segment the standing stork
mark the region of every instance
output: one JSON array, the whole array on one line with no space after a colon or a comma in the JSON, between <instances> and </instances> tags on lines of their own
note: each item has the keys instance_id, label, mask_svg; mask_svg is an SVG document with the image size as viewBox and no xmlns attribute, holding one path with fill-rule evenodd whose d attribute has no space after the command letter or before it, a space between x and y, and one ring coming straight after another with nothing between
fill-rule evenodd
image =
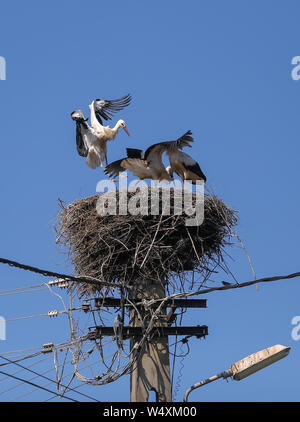
<instances>
[{"instance_id":1,"label":"standing stork","mask_svg":"<svg viewBox=\"0 0 300 422\"><path fill-rule=\"evenodd\" d=\"M187 132L176 140L157 143L152 145L145 151L129 148L127 148L127 155L131 158L139 158L145 160L154 175L157 179L161 180L164 178L168 180L171 180L173 176L173 172L177 173L182 180L192 181L193 185L198 180L206 181L206 178L197 162L190 156L182 151L180 150L185 147L191 147L190 143L194 141L191 130ZM171 165L165 168L162 162L162 156L165 151L168 156ZM167 172L168 178L166 175Z\"/></svg>"},{"instance_id":2,"label":"standing stork","mask_svg":"<svg viewBox=\"0 0 300 422\"><path fill-rule=\"evenodd\" d=\"M206 182L207 179L200 167L199 163L186 153L182 151L173 152L167 151L168 156L169 154L169 159L172 171L176 173L183 181L187 181L193 184L197 184L197 181L201 181Z\"/></svg>"},{"instance_id":3,"label":"standing stork","mask_svg":"<svg viewBox=\"0 0 300 422\"><path fill-rule=\"evenodd\" d=\"M162 154L166 151L174 149L182 148L186 146L190 146L190 142L193 142L190 130L176 140L158 143L152 145L145 151L139 149L129 148L126 149L127 153L127 157L113 162L106 166L105 173L112 177L117 177L119 173L125 171L126 169L130 170L133 174L141 180L150 179L157 181L169 181L173 180L173 171L171 166L165 167L162 161Z\"/></svg>"},{"instance_id":4,"label":"standing stork","mask_svg":"<svg viewBox=\"0 0 300 422\"><path fill-rule=\"evenodd\" d=\"M145 151L135 149L127 148L127 153L129 157L140 157L148 162L149 167L153 166L157 169L163 167L162 160L162 155L165 151L168 156L170 163L170 167L167 167L169 176L173 176L173 171L184 181L190 181L195 185L197 180L206 182L206 178L199 165L191 156L180 150L185 147L191 147L190 143L194 141L191 131L187 131L183 136L174 141L169 141L153 144Z\"/></svg>"}]
</instances>

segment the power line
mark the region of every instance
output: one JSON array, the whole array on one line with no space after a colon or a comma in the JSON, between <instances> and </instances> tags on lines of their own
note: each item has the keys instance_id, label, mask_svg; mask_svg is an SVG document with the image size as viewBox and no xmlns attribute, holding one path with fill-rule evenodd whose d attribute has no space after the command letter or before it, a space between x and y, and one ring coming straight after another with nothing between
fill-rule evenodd
<instances>
[{"instance_id":1,"label":"power line","mask_svg":"<svg viewBox=\"0 0 300 422\"><path fill-rule=\"evenodd\" d=\"M14 389L23 384L21 383L17 383L17 384L3 391L0 391L0 395L4 394L9 391ZM45 358L31 364L30 366L34 366L39 364L40 363L45 361L46 360L50 359L51 356L50 356L45 357ZM21 368L11 374L14 375L23 371L25 370ZM8 377L5 377L0 379L1 382L5 381ZM37 377L34 377L29 380L31 380Z\"/></svg>"},{"instance_id":2,"label":"power line","mask_svg":"<svg viewBox=\"0 0 300 422\"><path fill-rule=\"evenodd\" d=\"M28 395L33 393L38 390L38 388L34 388L34 389L28 392L18 396L15 398L10 401L13 401L22 398ZM21 382L1 392L0 391L0 395L12 390L22 385L22 382ZM49 357L46 358L32 364L31 366L37 365L39 363L45 360L49 359ZM54 370L54 367L43 372L43 374L48 373ZM12 374L14 375L25 370L21 368L17 371ZM57 396L55 395L45 400L46 401L47 401L51 400ZM73 390L78 390L76 389L86 384L82 384L78 386L73 388ZM96 364L98 362L92 362L94 363L85 366L85 368ZM38 375L30 378L29 381L31 381L38 377ZM47 386L52 383L50 382L49 382L44 385L44 387ZM69 375L71 375L72 374L68 374L63 377L64 378ZM5 380L5 378L2 378L1 381ZM69 361L68 363L69 363L73 361ZM61 365L58 366L62 366L62 363Z\"/></svg>"},{"instance_id":3,"label":"power line","mask_svg":"<svg viewBox=\"0 0 300 422\"><path fill-rule=\"evenodd\" d=\"M11 354L17 354L17 353L19 354L23 352L26 352L34 350L39 350L39 351L41 350L40 347L36 347L34 348L30 348L18 350L10 351L6 352L2 352L2 355Z\"/></svg>"},{"instance_id":4,"label":"power line","mask_svg":"<svg viewBox=\"0 0 300 422\"><path fill-rule=\"evenodd\" d=\"M11 401L15 401L18 399L22 398L31 394L35 392L37 390L36 388L28 392L18 396L11 400ZM73 388L75 390L82 387L83 386L87 384L85 383L83 383L79 385ZM57 397L56 396L52 396L43 401L47 402ZM87 368L98 363L99 362L92 362L94 363L85 366L84 368ZM68 373L68 374L63 376L63 378L66 378L68 376L72 375L73 373L72 374ZM52 383L49 383L51 382L47 383L44 385L46 386ZM30 378L33 379L37 377L35 377ZM49 370L44 373L51 371ZM53 369L54 368L50 369L53 370ZM68 363L70 363L69 361Z\"/></svg>"},{"instance_id":5,"label":"power line","mask_svg":"<svg viewBox=\"0 0 300 422\"><path fill-rule=\"evenodd\" d=\"M185 297L185 298L193 296L206 294L212 292L222 290L226 290L240 288L256 284L257 283L267 282L271 282L286 279L290 279L300 277L300 272L295 272L297 273L292 273L287 275L279 276L266 277L245 282L236 284L226 284L222 286L216 287L207 288L202 290L198 290L193 292L175 293L165 298L159 299L152 299L148 301L148 306L157 303L161 303L176 298Z\"/></svg>"},{"instance_id":6,"label":"power line","mask_svg":"<svg viewBox=\"0 0 300 422\"><path fill-rule=\"evenodd\" d=\"M32 382L22 378L16 376L5 372L0 370L0 372L1 374L23 382L31 385L40 389L44 390L61 398L61 396L56 392L48 389L42 386L36 384ZM63 398L70 400L74 402L78 402L77 400L70 398L66 396L63 396Z\"/></svg>"},{"instance_id":7,"label":"power line","mask_svg":"<svg viewBox=\"0 0 300 422\"><path fill-rule=\"evenodd\" d=\"M8 319L6 319L6 322L19 321L17 320L29 319L37 317L42 317L46 316L52 318L50 317L55 317L62 314L68 314L68 313L73 311L82 310L82 307L76 307L78 308L73 308L65 310L53 310L46 313L41 314L37 314L24 316Z\"/></svg>"},{"instance_id":8,"label":"power line","mask_svg":"<svg viewBox=\"0 0 300 422\"><path fill-rule=\"evenodd\" d=\"M14 355L12 356L20 359L14 361L12 362L17 362L30 358L37 356L41 354L45 353L45 348L36 347L34 348L24 349L5 352L2 352L1 356L8 355ZM85 334L85 335L69 340L60 343L54 344L53 345L55 348L63 350L63 349L72 347L78 343L88 340L88 335ZM22 354L22 352L26 352L33 351L33 350L37 350L36 352L29 354ZM0 367L5 366L11 364L10 362L8 362L0 364Z\"/></svg>"},{"instance_id":9,"label":"power line","mask_svg":"<svg viewBox=\"0 0 300 422\"><path fill-rule=\"evenodd\" d=\"M0 290L0 296L3 296L15 294L26 293L36 291L46 290L47 288L45 285L45 283L42 283L42 284L30 286L28 286L12 289L4 290Z\"/></svg>"},{"instance_id":10,"label":"power line","mask_svg":"<svg viewBox=\"0 0 300 422\"><path fill-rule=\"evenodd\" d=\"M22 368L23 369L28 371L38 376L56 384L57 384L57 382L44 375L39 373L20 364L5 357L0 355L0 359L1 358ZM98 400L94 398L83 393L79 392L68 386L68 387L62 384L60 384L63 388L67 388L69 390L74 391L78 394L79 394L95 401L98 402ZM74 401L76 401L75 399Z\"/></svg>"},{"instance_id":11,"label":"power line","mask_svg":"<svg viewBox=\"0 0 300 422\"><path fill-rule=\"evenodd\" d=\"M99 286L99 284L104 286L113 287L121 287L122 285L118 283L110 283L100 280L92 278L84 277L77 277L73 276L42 269L25 264L21 264L21 263L4 258L0 258L0 263L7 264L10 266L40 274L44 276L49 276L77 282L83 282L89 284L95 285L95 284Z\"/></svg>"},{"instance_id":12,"label":"power line","mask_svg":"<svg viewBox=\"0 0 300 422\"><path fill-rule=\"evenodd\" d=\"M43 354L43 351L39 351L39 352L34 353L18 359L14 361L10 361L10 360L11 359L7 359L4 357L2 358L7 360L10 362L5 363L1 363L0 366L0 367L5 366L11 363L16 363L29 358L35 357L41 354L42 352ZM7 354L10 352L5 352L7 353L3 353L3 354Z\"/></svg>"}]
</instances>

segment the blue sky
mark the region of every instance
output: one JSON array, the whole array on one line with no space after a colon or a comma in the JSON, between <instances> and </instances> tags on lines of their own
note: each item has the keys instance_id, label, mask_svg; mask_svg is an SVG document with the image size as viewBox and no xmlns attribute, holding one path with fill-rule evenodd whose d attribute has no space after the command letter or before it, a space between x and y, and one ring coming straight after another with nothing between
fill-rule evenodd
<instances>
[{"instance_id":1,"label":"blue sky","mask_svg":"<svg viewBox=\"0 0 300 422\"><path fill-rule=\"evenodd\" d=\"M75 150L75 128L69 114L79 107L88 115L88 105L93 98L117 98L130 91L133 99L131 106L121 113L132 136L120 133L109 151L109 161L121 158L127 145L143 147L156 141L174 139L190 128L195 139L191 153L199 162L208 180L208 185L227 203L239 212L240 221L237 230L246 246L258 277L288 274L299 270L299 138L300 82L291 79L292 57L300 55L298 23L300 8L298 1L174 1L131 2L109 1L43 3L29 0L25 3L11 1L2 5L0 20L0 56L6 57L7 79L0 82L0 98L2 153L0 158L1 214L0 224L1 236L0 256L55 271L72 272L71 267L56 245L53 227L58 208L57 198L69 201L95 194L97 182L103 178L102 170L90 170ZM299 314L299 278L225 292L207 294L208 309L188 312L185 324L208 324L209 336L204 340L190 340L191 354L185 358L182 379L178 379L180 364L177 358L175 380L178 384L177 400L181 400L185 391L191 384L227 369L230 364L256 351L278 343L291 346L290 355L282 361L240 382L217 381L192 393L189 399L203 401L299 401L299 362L300 342L292 339L292 318ZM53 319L43 317L7 322L7 341L0 341L0 353L40 346L48 341L61 342L68 339L67 319L63 315ZM0 314L7 319L46 313L52 309L63 309L59 298L46 291L0 296ZM82 387L81 391L103 401L129 401L129 380L128 376L104 387ZM8 268L2 265L0 269L1 290L12 289L41 283L48 280L30 273ZM229 267L240 282L254 279L247 258L239 249L227 250L233 258ZM12 400L30 388L23 385L0 395L2 401ZM51 396L43 391L38 391L18 400L43 401ZM53 367L52 359L35 366L41 373ZM6 379L0 382L0 393L14 385ZM45 380L37 379L42 386Z\"/></svg>"}]
</instances>

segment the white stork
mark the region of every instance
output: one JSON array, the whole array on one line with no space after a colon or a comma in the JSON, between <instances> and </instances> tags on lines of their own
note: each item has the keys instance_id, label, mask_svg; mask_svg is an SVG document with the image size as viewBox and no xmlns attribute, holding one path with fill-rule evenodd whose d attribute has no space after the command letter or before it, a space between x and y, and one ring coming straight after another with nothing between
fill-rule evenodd
<instances>
[{"instance_id":1,"label":"white stork","mask_svg":"<svg viewBox=\"0 0 300 422\"><path fill-rule=\"evenodd\" d=\"M107 166L107 149L106 142L115 138L121 126L128 135L129 135L125 122L123 120L119 120L114 127L104 126L102 124L101 116L106 120L111 119L110 115L120 110L129 104L131 99L130 95L127 95L117 100L95 100L89 105L91 113L91 126L89 126L81 110L77 110L71 113L72 119L76 121L76 136L77 150L79 155L87 157L86 163L90 168L94 169L100 166L104 168L103 162L105 161Z\"/></svg>"},{"instance_id":2,"label":"white stork","mask_svg":"<svg viewBox=\"0 0 300 422\"><path fill-rule=\"evenodd\" d=\"M104 168L103 162L105 161L107 166L107 151L106 142L115 138L121 126L129 136L129 133L126 127L124 120L119 120L115 126L116 127L111 128L107 126L102 126L96 117L95 106L95 101L103 102L105 100L95 100L90 104L92 125L90 127L81 110L72 111L71 115L72 119L76 121L76 141L78 154L84 157L87 157L86 162L90 168L94 169L100 166ZM101 115L107 116L107 113L111 113L110 111L102 112L100 105L97 109L97 113L101 111ZM121 105L117 106L121 108Z\"/></svg>"},{"instance_id":3,"label":"white stork","mask_svg":"<svg viewBox=\"0 0 300 422\"><path fill-rule=\"evenodd\" d=\"M170 161L171 166L165 167L162 161L162 156L165 151L171 154L174 149L174 153L179 152L178 149L186 146L190 146L189 142L193 142L190 130L176 140L158 143L151 146L145 151L139 149L127 148L127 157L109 164L104 172L112 177L116 177L118 173L126 170L126 169L130 170L133 174L141 180L148 179L161 181L166 180L168 181L173 180L173 171L177 171L171 167L173 166Z\"/></svg>"}]
</instances>

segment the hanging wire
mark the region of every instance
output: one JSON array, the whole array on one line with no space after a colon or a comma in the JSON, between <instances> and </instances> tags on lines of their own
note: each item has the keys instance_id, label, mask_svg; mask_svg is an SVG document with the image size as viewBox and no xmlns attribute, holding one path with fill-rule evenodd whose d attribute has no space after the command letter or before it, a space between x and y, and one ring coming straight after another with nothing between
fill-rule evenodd
<instances>
[{"instance_id":1,"label":"hanging wire","mask_svg":"<svg viewBox=\"0 0 300 422\"><path fill-rule=\"evenodd\" d=\"M67 308L61 295L53 291L51 285L44 283L40 285L2 291L1 295L21 293L26 291L26 289L34 289L43 286L62 301L64 310L56 312L62 313L66 313L68 316L71 340L55 345L54 352L54 364L56 372L56 381L50 380L56 383L58 390L60 386L65 390L73 390L68 386L75 376L85 383L96 385L102 385L116 380L123 375L128 374L132 372L144 346L151 336L152 330L163 307L169 299L205 294L213 291L244 287L254 284L292 278L300 276L300 272L283 276L268 277L257 279L255 274L255 280L243 283L203 289L204 283L203 279L199 291L177 293L161 299L156 299L145 301L148 309L155 304L159 305L156 309L152 310L150 320L142 320L143 335L140 341L136 343L135 348L125 355L120 342L116 341L117 350L109 356L104 357L103 347L113 342L118 338L117 333L122 333L121 326L124 322L124 319L126 306L125 302L130 303L136 309L136 305L127 298L125 298L124 291L121 290L121 315L118 324L115 336L109 342L105 342L101 339L95 343L101 357L102 362L106 368L105 372L92 378L86 377L79 372L79 365L80 361L84 360L86 355L82 351L83 343L89 340L88 335L76 336L79 330L79 321L75 322L72 312L74 310L82 310L82 308ZM32 271L47 276L54 276L69 280L81 282L100 283L109 286L99 280L82 277L74 277L51 272L0 258L0 263L5 263L26 270ZM180 355L177 354L178 337L176 336L173 362L172 377L172 387L173 387L176 358L181 357L178 377L175 388L174 397L175 398L180 387L182 376L184 358L189 352L189 344L181 339ZM67 352L62 365L58 365L57 348L71 352L73 356L74 371L68 385L61 384L61 381L64 377L64 368ZM0 366L18 362L36 356L44 352L42 349L37 352L23 357L19 356L18 360L1 364ZM12 321L19 319L31 318L39 316L49 316L49 314L41 314L7 320ZM130 357L130 362L122 366L122 362L121 358ZM2 353L6 355L14 353L20 353L26 350ZM184 343L187 345L187 351L184 355L183 348ZM91 310L95 322L96 322L95 311ZM58 371L59 366L63 367L60 375ZM59 392L54 395L60 397L63 395ZM104 362L111 357L110 363ZM99 318L101 318L100 311L97 311ZM113 287L119 287L115 283ZM224 270L228 272L226 266ZM180 323L182 322L182 312ZM36 349L27 349L27 350L38 350ZM13 374L7 374L8 377ZM107 292L103 295L106 296Z\"/></svg>"},{"instance_id":2,"label":"hanging wire","mask_svg":"<svg viewBox=\"0 0 300 422\"><path fill-rule=\"evenodd\" d=\"M5 394L5 393L18 387L21 385L23 385L23 383L18 383L4 391L0 391L0 395ZM51 356L47 356L47 357L36 362L35 362L28 366L29 368L33 366L37 365L40 363L46 361L44 360L48 360L52 357ZM14 372L12 372L12 375L15 375L19 373L24 371L25 370L21 368ZM0 382L3 381L4 381L10 377L5 377L1 379L0 378ZM37 377L34 377L29 380L31 380ZM51 370L53 370L52 368Z\"/></svg>"},{"instance_id":3,"label":"hanging wire","mask_svg":"<svg viewBox=\"0 0 300 422\"><path fill-rule=\"evenodd\" d=\"M19 362L24 360L38 356L44 352L42 351L40 351L29 355L25 355L25 356L18 358L20 359L15 360L15 362ZM8 362L0 364L0 367L5 366L10 364L10 362ZM2 355L6 355L10 353L13 353L11 352L5 352L7 353L2 353Z\"/></svg>"},{"instance_id":4,"label":"hanging wire","mask_svg":"<svg viewBox=\"0 0 300 422\"><path fill-rule=\"evenodd\" d=\"M91 277L85 276L77 277L69 275L59 273L43 269L14 261L4 258L0 258L0 263L7 264L10 266L40 274L47 277L53 277L60 278L77 282L81 283L85 283L98 286L100 285L114 287L121 287L121 285L117 283L108 283L104 281Z\"/></svg>"},{"instance_id":5,"label":"hanging wire","mask_svg":"<svg viewBox=\"0 0 300 422\"><path fill-rule=\"evenodd\" d=\"M4 296L16 294L29 293L38 291L47 290L43 282L42 284L38 285L25 287L23 288L19 288L7 290L0 290L0 296Z\"/></svg>"},{"instance_id":6,"label":"hanging wire","mask_svg":"<svg viewBox=\"0 0 300 422\"><path fill-rule=\"evenodd\" d=\"M15 401L19 399L21 399L33 393L39 389L37 388L32 389L34 390L30 390L30 391L18 396L11 400L11 401ZM54 370L54 368L51 368L43 372L43 374L48 373ZM57 393L53 396L51 396L51 398L46 400L46 401L57 397ZM38 376L35 376L29 379L30 381L34 379L38 378ZM49 383L44 384L44 386L47 386L51 384L51 382L47 382ZM65 374L64 378L71 375L70 373L66 375ZM89 365L86 365L87 367L95 364L95 362ZM19 383L17 386L22 384L23 383ZM67 362L70 363L71 361ZM76 389L76 388L77 387L73 388ZM73 370L72 373L73 375Z\"/></svg>"},{"instance_id":7,"label":"hanging wire","mask_svg":"<svg viewBox=\"0 0 300 422\"><path fill-rule=\"evenodd\" d=\"M36 375L37 376L47 380L53 383L57 384L57 382L44 375L37 372L20 364L5 357L0 355L0 358L5 360L23 369ZM95 401L99 401L83 393L75 391L76 393L91 399ZM69 387L66 387L69 391L73 391L73 388ZM63 396L62 395L58 393L57 395L59 396ZM65 386L61 384L62 387L65 387Z\"/></svg>"},{"instance_id":8,"label":"hanging wire","mask_svg":"<svg viewBox=\"0 0 300 422\"><path fill-rule=\"evenodd\" d=\"M82 369L86 369L91 367L97 364L98 364L98 362L94 362L90 364L88 364L82 367ZM82 383L74 387L73 389L76 390L79 388L83 388L82 387L87 385L85 384L87 383L83 382ZM56 396L52 396L45 400L45 402L49 401L55 398L56 398ZM63 378L65 378L71 375L73 375L73 370L72 373L70 373L66 374Z\"/></svg>"},{"instance_id":9,"label":"hanging wire","mask_svg":"<svg viewBox=\"0 0 300 422\"><path fill-rule=\"evenodd\" d=\"M16 376L5 372L0 370L0 372L1 374L12 378L16 380L21 381L24 383L37 387L39 389L43 390L60 397L57 393L44 387L27 380ZM75 399L64 396L64 398L70 400L74 402L78 402Z\"/></svg>"}]
</instances>

